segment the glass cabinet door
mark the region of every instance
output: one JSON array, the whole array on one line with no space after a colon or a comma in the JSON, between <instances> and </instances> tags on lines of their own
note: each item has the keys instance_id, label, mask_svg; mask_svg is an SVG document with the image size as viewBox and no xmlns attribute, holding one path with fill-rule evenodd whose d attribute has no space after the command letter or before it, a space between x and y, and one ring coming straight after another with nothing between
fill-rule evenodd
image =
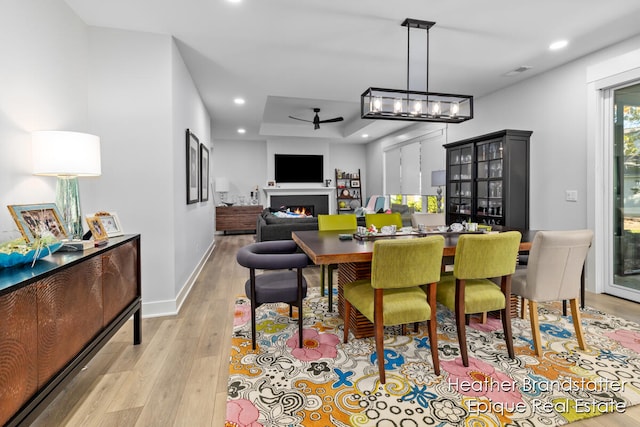
<instances>
[{"instance_id":1,"label":"glass cabinet door","mask_svg":"<svg viewBox=\"0 0 640 427\"><path fill-rule=\"evenodd\" d=\"M477 174L476 181L477 203L475 213L475 220L480 223L500 225L504 223L503 218L502 179L503 173L503 145L502 140L495 140L484 143L478 145L476 150L477 156Z\"/></svg>"}]
</instances>

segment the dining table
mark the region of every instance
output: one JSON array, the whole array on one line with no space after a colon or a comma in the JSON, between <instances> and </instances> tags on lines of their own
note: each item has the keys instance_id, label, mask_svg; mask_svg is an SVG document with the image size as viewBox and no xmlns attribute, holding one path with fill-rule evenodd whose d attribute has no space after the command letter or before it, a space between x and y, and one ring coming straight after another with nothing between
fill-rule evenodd
<instances>
[{"instance_id":1,"label":"dining table","mask_svg":"<svg viewBox=\"0 0 640 427\"><path fill-rule=\"evenodd\" d=\"M444 236L443 259L455 257L456 246L459 237L468 232L421 232L413 231L401 232L391 235L375 235L369 236L357 234L355 230L335 230L329 231L306 230L292 232L292 238L314 264L321 265L338 264L338 311L340 316L344 316L344 302L342 288L344 284L357 280L370 278L370 273L374 242L379 239L405 239L418 238L430 235L440 235ZM356 310L351 310L351 320L352 330L356 338L373 336L373 324ZM522 235L519 251L524 254L530 250L536 230L524 230L494 226L491 232L498 232L514 230L519 231ZM512 314L516 315L518 311L518 301L517 297L512 296ZM329 312L333 306L333 297L330 291L328 296ZM329 289L332 289L332 277L328 278ZM476 234L482 232L470 232Z\"/></svg>"}]
</instances>

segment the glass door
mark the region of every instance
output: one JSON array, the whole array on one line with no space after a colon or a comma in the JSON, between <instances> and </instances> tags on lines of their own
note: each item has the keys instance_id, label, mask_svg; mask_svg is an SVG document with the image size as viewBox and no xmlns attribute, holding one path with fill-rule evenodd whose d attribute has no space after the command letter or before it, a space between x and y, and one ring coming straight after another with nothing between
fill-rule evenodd
<instances>
[{"instance_id":1,"label":"glass door","mask_svg":"<svg viewBox=\"0 0 640 427\"><path fill-rule=\"evenodd\" d=\"M612 187L613 249L612 269L613 273L612 284L605 282L605 292L640 302L640 84L634 85L614 90L613 97L613 163L612 168L613 174Z\"/></svg>"}]
</instances>

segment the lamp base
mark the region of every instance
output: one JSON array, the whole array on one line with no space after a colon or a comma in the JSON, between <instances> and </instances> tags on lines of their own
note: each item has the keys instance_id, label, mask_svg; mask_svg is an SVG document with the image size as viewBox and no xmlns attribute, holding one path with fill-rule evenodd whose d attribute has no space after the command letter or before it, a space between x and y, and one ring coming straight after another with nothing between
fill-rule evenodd
<instances>
[{"instance_id":1,"label":"lamp base","mask_svg":"<svg viewBox=\"0 0 640 427\"><path fill-rule=\"evenodd\" d=\"M60 176L57 178L56 191L56 204L63 217L62 220L71 239L82 239L83 231L82 219L80 205L79 183L77 177L73 176Z\"/></svg>"},{"instance_id":2,"label":"lamp base","mask_svg":"<svg viewBox=\"0 0 640 427\"><path fill-rule=\"evenodd\" d=\"M442 199L442 187L438 187L437 190L437 194L436 198L437 202L437 213L441 213L443 212Z\"/></svg>"}]
</instances>

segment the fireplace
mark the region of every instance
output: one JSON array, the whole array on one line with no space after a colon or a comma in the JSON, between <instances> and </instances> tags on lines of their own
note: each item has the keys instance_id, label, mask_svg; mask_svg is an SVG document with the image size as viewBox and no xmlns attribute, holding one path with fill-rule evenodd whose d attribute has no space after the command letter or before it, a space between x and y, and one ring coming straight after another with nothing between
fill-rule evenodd
<instances>
[{"instance_id":1,"label":"fireplace","mask_svg":"<svg viewBox=\"0 0 640 427\"><path fill-rule=\"evenodd\" d=\"M270 199L270 207L276 209L283 207L288 209L293 212L304 209L307 215L315 216L319 214L329 214L329 209L328 196L324 195L301 195L272 195Z\"/></svg>"}]
</instances>

